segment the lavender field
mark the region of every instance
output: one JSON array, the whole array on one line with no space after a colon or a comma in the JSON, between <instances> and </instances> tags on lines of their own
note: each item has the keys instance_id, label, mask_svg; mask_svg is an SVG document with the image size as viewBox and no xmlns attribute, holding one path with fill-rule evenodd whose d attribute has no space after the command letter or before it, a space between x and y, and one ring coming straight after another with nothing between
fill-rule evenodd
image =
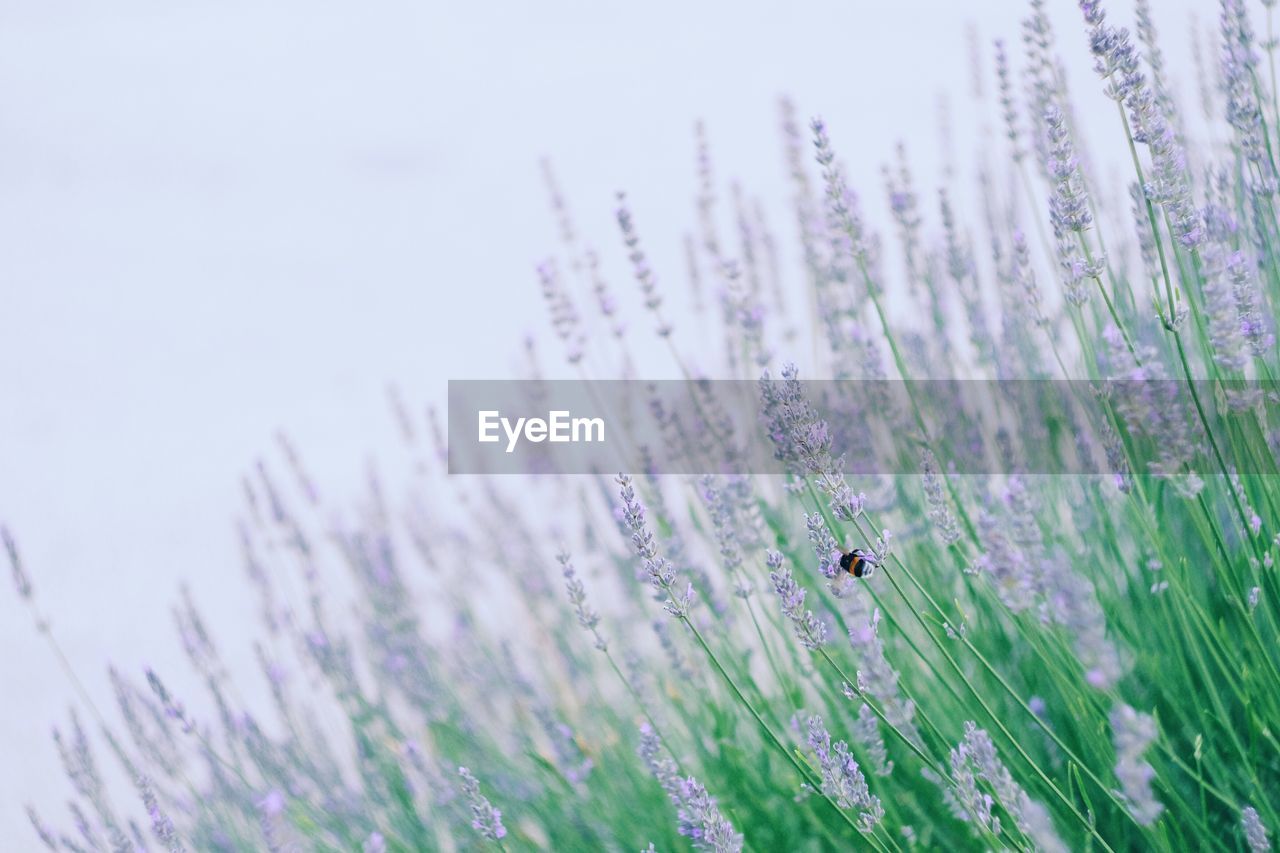
<instances>
[{"instance_id":1,"label":"lavender field","mask_svg":"<svg viewBox=\"0 0 1280 853\"><path fill-rule=\"evenodd\" d=\"M466 275L439 276L401 307L395 245L417 245L397 206L387 254L369 268L399 325L353 335L413 371L422 316L457 326L423 345L438 379L681 380L695 405L675 412L654 396L640 401L656 430L610 411L609 429L633 466L582 474L546 445L521 474L457 472L462 439L437 387L385 382L341 361L343 381L375 385L381 409L349 416L386 452L344 469L332 444L254 435L263 453L236 482L233 563L193 584L157 584L172 613L103 601L102 614L64 613L68 578L16 508L0 528L13 582L6 640L21 634L13 693L56 696L57 717L11 724L12 850L709 851L927 850L1270 851L1280 824L1280 365L1275 341L1280 290L1280 124L1275 0L1223 0L1188 11L1147 0L993 3L967 31L928 32L955 67L937 69L912 51L903 20L877 41L903 44L896 77L935 76L945 99L903 105L903 124L858 121L832 91L795 91L754 106L773 125L772 160L741 164L757 143L698 120L687 138L648 142L665 181L638 179L609 150L524 151L519 133L496 140L532 177L471 201L474 210L537 204L542 220L517 235L444 209L431 240L468 246ZM1022 382L1049 389L1065 406L1009 429L986 428L965 407L923 398L929 380L966 379L1006 415ZM120 655L102 626L172 621L168 645ZM483 259L530 241L540 235L517 283ZM748 389L747 418L718 407L702 379ZM380 182L419 174L403 149L373 157ZM619 176L607 191L574 177L604 163ZM60 786L26 785L32 763L64 772ZM30 747L25 732L53 724L52 740ZM341 353L342 326L312 343ZM877 89L878 81L854 78L832 87ZM750 461L761 446L779 474Z\"/></svg>"}]
</instances>

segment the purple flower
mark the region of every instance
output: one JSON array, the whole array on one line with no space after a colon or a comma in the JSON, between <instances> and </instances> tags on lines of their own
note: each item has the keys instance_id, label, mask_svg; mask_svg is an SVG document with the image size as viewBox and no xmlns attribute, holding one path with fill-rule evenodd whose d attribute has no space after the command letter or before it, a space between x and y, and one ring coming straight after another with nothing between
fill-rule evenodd
<instances>
[{"instance_id":1,"label":"purple flower","mask_svg":"<svg viewBox=\"0 0 1280 853\"><path fill-rule=\"evenodd\" d=\"M884 647L878 633L881 616L879 609L870 610L862 590L857 590L843 597L848 611L846 618L849 629L849 639L858 661L857 690L845 689L846 696L851 699L862 699L864 693L879 702L886 721L906 738L919 746L923 743L915 723L915 704L903 694L899 684L899 674L886 657Z\"/></svg>"},{"instance_id":2,"label":"purple flower","mask_svg":"<svg viewBox=\"0 0 1280 853\"><path fill-rule=\"evenodd\" d=\"M829 497L832 511L840 520L853 521L862 514L866 496L855 492L846 484L840 461L831 455L832 445L831 433L826 422L820 418L806 399L794 363L783 366L781 382L775 382L766 371L759 382L762 404L762 417L775 447L775 457L787 464L792 471L813 476L819 489Z\"/></svg>"},{"instance_id":3,"label":"purple flower","mask_svg":"<svg viewBox=\"0 0 1280 853\"><path fill-rule=\"evenodd\" d=\"M797 637L805 648L812 650L821 647L827 641L827 629L825 624L810 611L804 608L806 592L795 581L790 570L783 565L783 558L780 553L771 551L767 553L766 562L771 571L770 576L780 600L783 614L792 621Z\"/></svg>"},{"instance_id":4,"label":"purple flower","mask_svg":"<svg viewBox=\"0 0 1280 853\"><path fill-rule=\"evenodd\" d=\"M805 514L806 525L808 532L808 536L819 562L819 572L829 580L834 580L840 575L839 560L843 554L820 513Z\"/></svg>"},{"instance_id":5,"label":"purple flower","mask_svg":"<svg viewBox=\"0 0 1280 853\"><path fill-rule=\"evenodd\" d=\"M501 814L481 792L478 779L465 767L459 766L458 772L462 780L463 790L472 811L472 827L483 837L490 840L499 840L508 833L502 823Z\"/></svg>"},{"instance_id":6,"label":"purple flower","mask_svg":"<svg viewBox=\"0 0 1280 853\"><path fill-rule=\"evenodd\" d=\"M187 715L184 708L169 692L156 673L149 666L146 670L146 677L149 685L155 695L160 702L166 716L180 724L184 732L189 733L193 732L195 727L194 723Z\"/></svg>"},{"instance_id":7,"label":"purple flower","mask_svg":"<svg viewBox=\"0 0 1280 853\"><path fill-rule=\"evenodd\" d=\"M1242 809L1241 820L1241 825L1251 853L1268 853L1271 849L1271 844L1268 838L1268 833L1266 828L1262 823L1257 810L1251 806L1247 806Z\"/></svg>"},{"instance_id":8,"label":"purple flower","mask_svg":"<svg viewBox=\"0 0 1280 853\"><path fill-rule=\"evenodd\" d=\"M859 708L857 720L854 727L854 738L866 752L873 764L875 774L879 776L887 776L892 773L893 763L888 757L883 737L880 731L880 720L870 706L863 702Z\"/></svg>"},{"instance_id":9,"label":"purple flower","mask_svg":"<svg viewBox=\"0 0 1280 853\"><path fill-rule=\"evenodd\" d=\"M151 824L153 834L170 853L181 853L185 849L178 837L175 825L161 807L149 778L140 775L135 781Z\"/></svg>"},{"instance_id":10,"label":"purple flower","mask_svg":"<svg viewBox=\"0 0 1280 853\"><path fill-rule=\"evenodd\" d=\"M946 793L952 809L961 819L975 823L996 836L1001 832L1000 819L991 813L997 802L1011 818L1020 832L1033 841L1035 849L1066 852L1067 848L1054 829L1048 810L1040 803L1030 798L1017 783L999 758L989 735L970 721L966 721L964 739L950 754L952 786ZM994 793L994 797L979 790L977 780L984 781Z\"/></svg>"},{"instance_id":11,"label":"purple flower","mask_svg":"<svg viewBox=\"0 0 1280 853\"><path fill-rule=\"evenodd\" d=\"M859 830L869 834L884 817L884 811L879 798L871 794L859 766L850 753L847 743L840 741L833 744L822 719L813 715L808 722L808 742L817 759L822 777L822 792L834 800L841 809L860 809Z\"/></svg>"},{"instance_id":12,"label":"purple flower","mask_svg":"<svg viewBox=\"0 0 1280 853\"><path fill-rule=\"evenodd\" d=\"M582 329L580 316L561 280L555 261L547 260L537 266L536 270L542 292L550 313L553 330L565 346L567 359L570 364L577 364L582 359L585 336Z\"/></svg>"},{"instance_id":13,"label":"purple flower","mask_svg":"<svg viewBox=\"0 0 1280 853\"><path fill-rule=\"evenodd\" d=\"M1142 756L1158 736L1155 720L1150 715L1139 712L1123 702L1115 708L1110 717L1117 760L1114 770L1121 786L1120 793L1135 821L1144 826L1150 826L1160 815L1165 808L1155 797L1151 787L1151 781L1156 773L1153 768Z\"/></svg>"},{"instance_id":14,"label":"purple flower","mask_svg":"<svg viewBox=\"0 0 1280 853\"><path fill-rule=\"evenodd\" d=\"M724 853L739 853L743 846L743 838L719 811L716 801L694 777L680 777L674 762L669 758L662 756L659 738L649 725L641 725L641 741L637 751L652 775L656 778L677 809L678 829L680 834L690 839L695 849Z\"/></svg>"},{"instance_id":15,"label":"purple flower","mask_svg":"<svg viewBox=\"0 0 1280 853\"><path fill-rule=\"evenodd\" d=\"M922 473L923 487L929 508L928 517L935 527L944 545L949 546L961 539L955 518L948 508L943 491L944 483L937 466L936 459L932 451L926 448L922 455Z\"/></svg>"},{"instance_id":16,"label":"purple flower","mask_svg":"<svg viewBox=\"0 0 1280 853\"><path fill-rule=\"evenodd\" d=\"M1091 227L1092 219L1084 186L1084 181L1062 111L1055 105L1050 104L1044 114L1050 148L1047 169L1054 182L1050 199L1050 218L1056 234L1062 235L1068 232L1081 232Z\"/></svg>"},{"instance_id":17,"label":"purple flower","mask_svg":"<svg viewBox=\"0 0 1280 853\"><path fill-rule=\"evenodd\" d=\"M581 627L590 632L595 639L595 647L602 651L607 650L607 644L597 629L600 619L599 614L587 603L585 589L572 564L570 555L567 550L562 549L557 555L557 560L561 565L567 594L576 616Z\"/></svg>"},{"instance_id":18,"label":"purple flower","mask_svg":"<svg viewBox=\"0 0 1280 853\"><path fill-rule=\"evenodd\" d=\"M644 508L636 496L632 478L628 475L620 474L614 479L619 486L624 524L632 531L632 541L636 554L640 559L654 589L661 596L665 596L664 607L671 616L682 619L687 618L694 599L692 585L687 583L683 593L678 590L674 565L658 554L656 540L646 524Z\"/></svg>"},{"instance_id":19,"label":"purple flower","mask_svg":"<svg viewBox=\"0 0 1280 853\"><path fill-rule=\"evenodd\" d=\"M1277 188L1276 176L1267 149L1262 111L1256 93L1257 82L1254 70L1258 60L1253 32L1244 4L1241 0L1222 0L1221 27L1222 41L1220 66L1222 88L1226 96L1226 119L1234 130L1240 150L1253 165L1260 177L1254 189L1263 195L1273 195Z\"/></svg>"},{"instance_id":20,"label":"purple flower","mask_svg":"<svg viewBox=\"0 0 1280 853\"><path fill-rule=\"evenodd\" d=\"M717 487L716 478L706 474L700 481L701 496L711 519L715 539L724 568L734 582L735 595L746 600L751 594L751 585L742 571L743 556L740 544L741 535L734 520L734 510L726 489Z\"/></svg>"},{"instance_id":21,"label":"purple flower","mask_svg":"<svg viewBox=\"0 0 1280 853\"><path fill-rule=\"evenodd\" d=\"M1233 259L1222 244L1215 241L1206 244L1200 251L1204 284L1204 311L1208 321L1208 333L1215 362L1228 371L1242 371L1247 363L1244 314L1253 312L1251 307L1237 306L1236 285L1228 265ZM1239 258L1235 272L1242 278L1240 293L1247 299L1247 271Z\"/></svg>"},{"instance_id":22,"label":"purple flower","mask_svg":"<svg viewBox=\"0 0 1280 853\"><path fill-rule=\"evenodd\" d=\"M274 817L280 815L284 811L286 804L286 799L284 793L277 789L271 789L263 798L258 801L256 805L263 814L268 817Z\"/></svg>"},{"instance_id":23,"label":"purple flower","mask_svg":"<svg viewBox=\"0 0 1280 853\"><path fill-rule=\"evenodd\" d=\"M670 336L672 329L671 325L663 320L659 310L663 299L657 292L657 280L640 245L640 239L635 227L633 216L624 193L618 192L617 199L616 217L632 266L634 276L639 284L647 308L654 313L659 322L657 333L662 337Z\"/></svg>"}]
</instances>

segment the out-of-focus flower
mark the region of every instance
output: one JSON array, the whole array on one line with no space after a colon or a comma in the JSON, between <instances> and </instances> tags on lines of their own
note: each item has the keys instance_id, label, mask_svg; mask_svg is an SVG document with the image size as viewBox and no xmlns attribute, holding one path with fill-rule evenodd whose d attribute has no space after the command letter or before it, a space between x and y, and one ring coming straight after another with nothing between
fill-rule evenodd
<instances>
[{"instance_id":1,"label":"out-of-focus flower","mask_svg":"<svg viewBox=\"0 0 1280 853\"><path fill-rule=\"evenodd\" d=\"M472 814L472 827L483 837L490 840L499 840L506 836L507 832L502 822L502 814L481 792L478 780L467 767L458 767L458 773L462 780L463 792L470 806Z\"/></svg>"},{"instance_id":2,"label":"out-of-focus flower","mask_svg":"<svg viewBox=\"0 0 1280 853\"><path fill-rule=\"evenodd\" d=\"M1150 826L1164 810L1164 806L1155 798L1151 784L1156 771L1142 756L1158 736L1154 717L1137 711L1127 704L1120 703L1113 711L1110 718L1117 759L1115 772L1120 784L1120 792L1132 816L1140 825Z\"/></svg>"}]
</instances>

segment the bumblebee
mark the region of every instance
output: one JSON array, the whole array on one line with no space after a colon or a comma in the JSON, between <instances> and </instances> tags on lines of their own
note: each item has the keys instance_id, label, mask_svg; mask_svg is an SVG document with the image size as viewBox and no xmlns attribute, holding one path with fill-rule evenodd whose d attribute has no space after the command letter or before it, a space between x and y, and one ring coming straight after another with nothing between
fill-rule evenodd
<instances>
[{"instance_id":1,"label":"bumblebee","mask_svg":"<svg viewBox=\"0 0 1280 853\"><path fill-rule=\"evenodd\" d=\"M856 549L842 554L839 563L841 569L858 578L862 578L870 576L879 562L873 555L860 549Z\"/></svg>"}]
</instances>

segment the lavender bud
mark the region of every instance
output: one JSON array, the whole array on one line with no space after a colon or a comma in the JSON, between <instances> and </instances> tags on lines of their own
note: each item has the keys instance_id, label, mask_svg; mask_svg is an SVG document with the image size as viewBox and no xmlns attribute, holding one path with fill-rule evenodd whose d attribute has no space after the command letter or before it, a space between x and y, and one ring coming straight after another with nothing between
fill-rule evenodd
<instances>
[{"instance_id":1,"label":"lavender bud","mask_svg":"<svg viewBox=\"0 0 1280 853\"><path fill-rule=\"evenodd\" d=\"M662 338L671 335L672 328L668 323L664 322L659 311L663 299L657 292L657 281L644 252L640 246L640 239L635 227L632 213L626 202L625 193L618 192L617 200L616 218L631 262L634 276L639 284L647 308L655 314L659 323L657 332Z\"/></svg>"},{"instance_id":2,"label":"lavender bud","mask_svg":"<svg viewBox=\"0 0 1280 853\"><path fill-rule=\"evenodd\" d=\"M936 458L930 450L926 449L923 454L922 463L922 472L923 486L929 508L928 517L935 527L944 545L950 546L959 540L960 535L955 518L947 506L943 490L943 482L936 463Z\"/></svg>"},{"instance_id":3,"label":"lavender bud","mask_svg":"<svg viewBox=\"0 0 1280 853\"><path fill-rule=\"evenodd\" d=\"M817 513L804 515L808 532L808 536L819 562L819 572L826 578L830 580L836 579L840 573L839 562L842 553L837 542L830 532L823 517Z\"/></svg>"},{"instance_id":4,"label":"lavender bud","mask_svg":"<svg viewBox=\"0 0 1280 853\"><path fill-rule=\"evenodd\" d=\"M822 168L822 175L826 192L827 216L833 247L838 252L855 258L867 256L863 226L857 210L856 199L846 183L841 167L835 161L835 157L825 125L821 119L814 118L811 123L816 160Z\"/></svg>"},{"instance_id":5,"label":"lavender bud","mask_svg":"<svg viewBox=\"0 0 1280 853\"><path fill-rule=\"evenodd\" d=\"M1054 829L1048 810L1040 803L1030 798L1017 783L999 758L993 743L986 732L967 720L963 741L950 753L954 788L948 792L953 808L962 819L970 820L995 834L1000 833L1000 821L991 812L996 802L1002 807L1022 833L1032 840L1036 849L1065 852L1067 848ZM980 779L989 784L996 797L979 792L975 782Z\"/></svg>"},{"instance_id":6,"label":"lavender bud","mask_svg":"<svg viewBox=\"0 0 1280 853\"><path fill-rule=\"evenodd\" d=\"M1117 760L1115 771L1121 787L1120 793L1133 818L1142 826L1151 826L1163 811L1164 807L1155 797L1151 787L1151 781L1155 774L1153 767L1141 757L1158 736L1154 717L1138 712L1126 704L1121 704L1110 714Z\"/></svg>"},{"instance_id":7,"label":"lavender bud","mask_svg":"<svg viewBox=\"0 0 1280 853\"><path fill-rule=\"evenodd\" d=\"M160 702L166 716L180 724L185 732L189 734L194 731L194 723L187 715L184 708L169 692L156 673L149 666L145 671L148 684Z\"/></svg>"},{"instance_id":8,"label":"lavender bud","mask_svg":"<svg viewBox=\"0 0 1280 853\"><path fill-rule=\"evenodd\" d=\"M582 359L585 337L581 329L580 316L567 291L561 283L559 273L555 261L547 260L537 266L536 270L542 292L548 307L554 332L565 346L567 359L570 364L576 364Z\"/></svg>"},{"instance_id":9,"label":"lavender bud","mask_svg":"<svg viewBox=\"0 0 1280 853\"><path fill-rule=\"evenodd\" d=\"M808 722L808 741L810 748L814 750L821 772L823 793L835 800L840 809L860 809L859 830L870 834L885 815L879 798L871 794L864 777L856 761L849 752L848 745L840 740L833 745L821 717L811 716Z\"/></svg>"},{"instance_id":10,"label":"lavender bud","mask_svg":"<svg viewBox=\"0 0 1280 853\"><path fill-rule=\"evenodd\" d=\"M716 801L694 777L680 777L672 760L662 756L658 737L649 725L641 725L641 742L637 751L642 760L676 807L679 833L691 840L695 849L724 853L739 853L743 846L743 838L719 811Z\"/></svg>"},{"instance_id":11,"label":"lavender bud","mask_svg":"<svg viewBox=\"0 0 1280 853\"><path fill-rule=\"evenodd\" d=\"M805 648L813 650L825 644L827 637L826 625L810 611L803 608L806 592L797 584L788 568L780 568L770 573L775 590L781 601L782 612L793 623L797 637ZM770 557L776 556L775 562L781 567L781 555L774 552Z\"/></svg>"},{"instance_id":12,"label":"lavender bud","mask_svg":"<svg viewBox=\"0 0 1280 853\"><path fill-rule=\"evenodd\" d=\"M607 644L597 630L600 618L597 612L587 603L585 589L572 564L570 552L562 549L557 555L557 560L561 565L568 597L581 627L590 632L595 639L596 648L602 651L607 651Z\"/></svg>"},{"instance_id":13,"label":"lavender bud","mask_svg":"<svg viewBox=\"0 0 1280 853\"><path fill-rule=\"evenodd\" d=\"M172 821L160 806L150 781L146 776L140 776L135 780L150 820L154 835L170 853L180 853L185 850L178 837L176 828Z\"/></svg>"},{"instance_id":14,"label":"lavender bud","mask_svg":"<svg viewBox=\"0 0 1280 853\"><path fill-rule=\"evenodd\" d=\"M877 629L882 615L878 608L870 612L862 594L845 598L851 610L849 617L849 639L859 664L856 676L858 694L865 694L877 700L888 723L917 745L922 743L914 721L915 707L913 702L904 696L899 686L899 675L887 658Z\"/></svg>"},{"instance_id":15,"label":"lavender bud","mask_svg":"<svg viewBox=\"0 0 1280 853\"><path fill-rule=\"evenodd\" d=\"M13 580L19 596L25 600L30 600L32 595L32 589L29 579L24 570L16 544L7 527L0 525L0 540L2 540L10 562Z\"/></svg>"},{"instance_id":16,"label":"lavender bud","mask_svg":"<svg viewBox=\"0 0 1280 853\"><path fill-rule=\"evenodd\" d=\"M1204 282L1203 286L1205 310L1208 320L1208 332L1215 362L1228 371L1242 371L1246 363L1246 341L1243 333L1244 325L1236 301L1234 283L1228 273L1228 261L1225 248L1216 242L1211 242L1202 248L1200 253Z\"/></svg>"},{"instance_id":17,"label":"lavender bud","mask_svg":"<svg viewBox=\"0 0 1280 853\"><path fill-rule=\"evenodd\" d=\"M1230 280L1239 328L1248 345L1251 356L1264 357L1274 345L1275 339L1268 329L1263 314L1259 308L1259 295L1256 277L1256 266L1248 261L1243 252L1232 252L1227 261L1227 274Z\"/></svg>"},{"instance_id":18,"label":"lavender bud","mask_svg":"<svg viewBox=\"0 0 1280 853\"><path fill-rule=\"evenodd\" d=\"M29 820L41 841L52 851L56 851L58 847L57 841L53 834L53 830L41 820L34 807L27 805L26 810Z\"/></svg>"},{"instance_id":19,"label":"lavender bud","mask_svg":"<svg viewBox=\"0 0 1280 853\"><path fill-rule=\"evenodd\" d=\"M1024 154L1020 147L1016 101L1013 92L1009 64L1003 39L996 39L994 44L997 78L1001 111L1005 124L1007 137L1011 147L1011 155L1015 163L1020 162Z\"/></svg>"},{"instance_id":20,"label":"lavender bud","mask_svg":"<svg viewBox=\"0 0 1280 853\"><path fill-rule=\"evenodd\" d=\"M481 792L478 779L465 767L460 766L457 771L462 779L463 791L470 805L472 813L472 827L484 838L496 841L506 836L507 832L502 823L501 814Z\"/></svg>"},{"instance_id":21,"label":"lavender bud","mask_svg":"<svg viewBox=\"0 0 1280 853\"><path fill-rule=\"evenodd\" d=\"M619 494L622 501L622 520L632 531L632 541L636 554L643 562L643 566L655 591L661 596L665 596L664 609L673 617L686 619L692 606L694 596L691 584L686 584L685 592L675 593L676 578L675 569L669 561L658 554L654 536L647 526L644 508L636 496L632 479L629 475L619 474L614 480L619 486Z\"/></svg>"},{"instance_id":22,"label":"lavender bud","mask_svg":"<svg viewBox=\"0 0 1280 853\"><path fill-rule=\"evenodd\" d=\"M1268 833L1266 828L1262 823L1257 810L1251 806L1247 806L1242 810L1241 819L1241 826L1251 853L1266 853L1271 850L1271 844L1268 838Z\"/></svg>"},{"instance_id":23,"label":"lavender bud","mask_svg":"<svg viewBox=\"0 0 1280 853\"><path fill-rule=\"evenodd\" d=\"M1050 216L1055 233L1061 237L1068 232L1081 232L1091 227L1092 219L1084 186L1084 182L1063 113L1056 105L1051 104L1045 111L1044 116L1050 148L1047 170L1054 183L1050 200Z\"/></svg>"},{"instance_id":24,"label":"lavender bud","mask_svg":"<svg viewBox=\"0 0 1280 853\"><path fill-rule=\"evenodd\" d=\"M860 746L864 749L874 765L874 773L879 776L887 776L892 773L893 763L888 757L884 741L880 729L880 720L870 706L864 703L859 706L858 717L854 727L854 735Z\"/></svg>"},{"instance_id":25,"label":"lavender bud","mask_svg":"<svg viewBox=\"0 0 1280 853\"><path fill-rule=\"evenodd\" d=\"M1262 195L1273 195L1276 191L1276 178L1267 149L1262 111L1256 93L1258 84L1254 71L1257 61L1251 24L1242 0L1222 0L1221 27L1221 80L1226 99L1226 119L1234 130L1240 150L1262 175L1260 183L1255 189Z\"/></svg>"}]
</instances>

